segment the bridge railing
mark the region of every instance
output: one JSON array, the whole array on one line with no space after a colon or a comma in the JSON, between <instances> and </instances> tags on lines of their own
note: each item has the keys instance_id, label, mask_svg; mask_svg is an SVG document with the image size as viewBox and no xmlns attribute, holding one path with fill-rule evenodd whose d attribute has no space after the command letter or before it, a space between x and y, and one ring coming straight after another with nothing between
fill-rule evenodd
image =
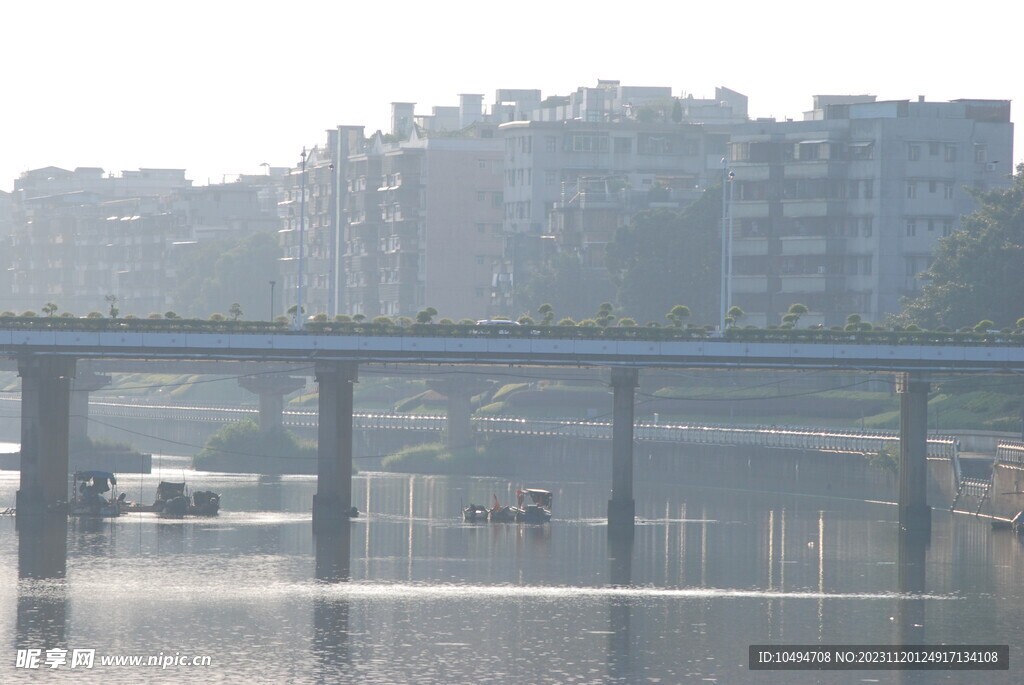
<instances>
[{"instance_id":1,"label":"bridge railing","mask_svg":"<svg viewBox=\"0 0 1024 685\"><path fill-rule=\"evenodd\" d=\"M62 330L90 332L173 332L296 335L337 335L427 337L551 338L560 339L659 340L796 343L911 345L1024 345L1024 330L988 331L906 331L888 330L850 331L834 329L768 329L730 328L722 335L707 327L642 326L550 325L489 325L422 323L410 324L330 321L306 323L303 331L292 331L287 323L237 320L214 321L199 319L133 319L0 316L0 330Z\"/></svg>"},{"instance_id":2,"label":"bridge railing","mask_svg":"<svg viewBox=\"0 0 1024 685\"><path fill-rule=\"evenodd\" d=\"M998 463L1013 464L1024 468L1024 441L1004 441L1000 440L997 445L997 450L996 459Z\"/></svg>"}]
</instances>

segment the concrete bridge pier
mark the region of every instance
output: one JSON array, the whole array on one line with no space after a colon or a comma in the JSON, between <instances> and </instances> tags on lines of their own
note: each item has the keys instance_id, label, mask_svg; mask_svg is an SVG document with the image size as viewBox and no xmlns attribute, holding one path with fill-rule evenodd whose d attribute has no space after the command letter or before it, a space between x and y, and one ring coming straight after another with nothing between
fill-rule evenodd
<instances>
[{"instance_id":1,"label":"concrete bridge pier","mask_svg":"<svg viewBox=\"0 0 1024 685\"><path fill-rule=\"evenodd\" d=\"M447 417L446 426L447 446L450 451L471 446L475 443L471 420L472 412L472 397L482 392L488 387L487 383L467 378L428 381L428 387L437 392L444 395L447 399Z\"/></svg>"},{"instance_id":2,"label":"concrete bridge pier","mask_svg":"<svg viewBox=\"0 0 1024 685\"><path fill-rule=\"evenodd\" d=\"M612 496L608 503L608 520L609 532L633 534L635 521L635 503L633 497L633 438L634 416L634 393L638 383L639 374L636 368L615 368L611 369L611 382L613 391L612 454Z\"/></svg>"},{"instance_id":3,"label":"concrete bridge pier","mask_svg":"<svg viewBox=\"0 0 1024 685\"><path fill-rule=\"evenodd\" d=\"M243 376L237 379L239 386L248 391L257 395L259 399L259 426L261 430L268 430L272 428L281 426L283 421L284 396L304 387L306 382L304 378L294 377L282 374L267 374L261 375Z\"/></svg>"},{"instance_id":4,"label":"concrete bridge pier","mask_svg":"<svg viewBox=\"0 0 1024 685\"><path fill-rule=\"evenodd\" d=\"M927 503L927 404L931 381L927 372L907 372L897 375L897 391L900 395L900 446L899 469L899 523L902 530L912 533L930 533L931 523L931 509Z\"/></svg>"},{"instance_id":5,"label":"concrete bridge pier","mask_svg":"<svg viewBox=\"0 0 1024 685\"><path fill-rule=\"evenodd\" d=\"M315 379L319 386L319 397L317 490L313 500L313 531L333 529L340 525L347 525L352 504L353 426L353 386L358 378L358 364L354 362L315 362Z\"/></svg>"},{"instance_id":6,"label":"concrete bridge pier","mask_svg":"<svg viewBox=\"0 0 1024 685\"><path fill-rule=\"evenodd\" d=\"M89 404L89 393L102 389L111 383L111 376L95 373L89 367L78 369L71 384L69 436L72 445L84 444L88 438Z\"/></svg>"},{"instance_id":7,"label":"concrete bridge pier","mask_svg":"<svg viewBox=\"0 0 1024 685\"><path fill-rule=\"evenodd\" d=\"M66 504L68 497L68 473L69 423L71 383L75 373L75 358L30 354L18 358L18 371L22 381L20 488L16 495L16 511L19 518L42 516L48 512L66 514Z\"/></svg>"}]
</instances>

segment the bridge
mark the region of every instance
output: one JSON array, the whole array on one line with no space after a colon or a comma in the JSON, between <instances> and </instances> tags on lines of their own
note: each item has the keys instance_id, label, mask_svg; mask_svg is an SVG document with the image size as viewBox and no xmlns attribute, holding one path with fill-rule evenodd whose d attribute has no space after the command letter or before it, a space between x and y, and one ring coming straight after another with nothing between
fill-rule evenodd
<instances>
[{"instance_id":1,"label":"bridge","mask_svg":"<svg viewBox=\"0 0 1024 685\"><path fill-rule=\"evenodd\" d=\"M20 516L36 515L66 498L70 392L78 359L292 362L312 363L319 393L317 490L313 502L313 528L336 525L351 507L353 388L360 364L377 363L575 367L609 367L613 393L612 444L612 494L607 507L610 528L632 530L635 510L633 486L634 396L641 368L822 369L897 373L901 397L899 519L904 530L929 530L931 513L926 500L927 403L931 373L1016 373L1024 370L1024 339L1017 335L861 336L811 332L760 332L713 339L703 331L671 333L641 329L598 329L581 333L556 327L485 328L416 326L406 330L366 326L327 326L301 333L270 326L181 325L117 320L23 321L4 319L0 321L0 355L16 359L22 381L21 478L17 507Z\"/></svg>"}]
</instances>

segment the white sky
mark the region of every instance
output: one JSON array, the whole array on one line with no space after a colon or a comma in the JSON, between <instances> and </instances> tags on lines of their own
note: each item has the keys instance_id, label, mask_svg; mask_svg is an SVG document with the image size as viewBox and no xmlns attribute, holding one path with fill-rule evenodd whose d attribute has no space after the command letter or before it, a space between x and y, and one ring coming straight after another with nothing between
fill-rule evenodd
<instances>
[{"instance_id":1,"label":"white sky","mask_svg":"<svg viewBox=\"0 0 1024 685\"><path fill-rule=\"evenodd\" d=\"M238 173L261 173L260 164L295 166L302 147L324 142L324 130L344 123L388 130L391 101L417 102L417 113L428 114L433 105L457 105L458 93L482 93L489 105L497 88L539 88L547 96L567 93L601 79L619 79L624 85L664 86L699 97L713 97L715 86L726 86L749 96L750 115L800 118L815 94L875 94L881 99L1012 99L1014 120L1024 96L1018 42L1024 9L1009 0L976 0L970 4L893 0L753 2L749 0L675 2L517 1L499 3L389 0L384 2L225 0L55 0L6 3L0 21L0 188L8 191L22 171L47 166L99 166L110 172L143 167L184 168L198 186ZM1018 132L1014 163L1024 158L1024 140Z\"/></svg>"}]
</instances>

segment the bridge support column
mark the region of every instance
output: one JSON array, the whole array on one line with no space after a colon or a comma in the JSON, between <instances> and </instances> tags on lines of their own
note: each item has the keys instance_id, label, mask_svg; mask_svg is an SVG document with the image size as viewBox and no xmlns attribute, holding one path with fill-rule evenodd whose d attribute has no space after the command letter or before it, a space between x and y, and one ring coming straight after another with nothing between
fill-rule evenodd
<instances>
[{"instance_id":1,"label":"bridge support column","mask_svg":"<svg viewBox=\"0 0 1024 685\"><path fill-rule=\"evenodd\" d=\"M259 428L264 431L283 425L284 396L305 386L305 379L281 374L270 374L266 375L243 376L238 379L239 386L259 396Z\"/></svg>"},{"instance_id":2,"label":"bridge support column","mask_svg":"<svg viewBox=\"0 0 1024 685\"><path fill-rule=\"evenodd\" d=\"M930 532L931 522L931 510L927 503L927 404L930 387L929 376L924 372L901 373L897 378L897 391L900 395L900 447L899 470L899 523L903 531L925 533Z\"/></svg>"},{"instance_id":3,"label":"bridge support column","mask_svg":"<svg viewBox=\"0 0 1024 685\"><path fill-rule=\"evenodd\" d=\"M315 376L319 389L318 452L317 490L313 500L313 530L328 530L342 523L347 524L352 506L353 385L358 379L358 364L353 362L316 362Z\"/></svg>"},{"instance_id":4,"label":"bridge support column","mask_svg":"<svg viewBox=\"0 0 1024 685\"><path fill-rule=\"evenodd\" d=\"M435 391L444 395L447 399L446 442L449 450L454 450L472 446L474 442L471 419L472 413L472 397L484 391L488 386L480 381L469 378L447 379L428 382L428 387Z\"/></svg>"},{"instance_id":5,"label":"bridge support column","mask_svg":"<svg viewBox=\"0 0 1024 685\"><path fill-rule=\"evenodd\" d=\"M613 390L612 465L612 496L608 503L608 523L610 532L632 534L635 521L635 503L633 497L633 439L634 417L634 393L638 383L638 370L630 368L612 368L611 373L611 382Z\"/></svg>"},{"instance_id":6,"label":"bridge support column","mask_svg":"<svg viewBox=\"0 0 1024 685\"><path fill-rule=\"evenodd\" d=\"M89 393L99 390L111 383L111 376L98 374L87 368L77 370L71 386L70 405L69 439L71 445L84 445L88 439L89 403Z\"/></svg>"},{"instance_id":7,"label":"bridge support column","mask_svg":"<svg viewBox=\"0 0 1024 685\"><path fill-rule=\"evenodd\" d=\"M22 383L20 488L16 496L16 509L18 518L40 516L48 512L60 510L66 513L66 506L60 506L68 500L68 466L70 395L71 382L75 371L75 359L57 356L29 355L18 359L18 368Z\"/></svg>"}]
</instances>

